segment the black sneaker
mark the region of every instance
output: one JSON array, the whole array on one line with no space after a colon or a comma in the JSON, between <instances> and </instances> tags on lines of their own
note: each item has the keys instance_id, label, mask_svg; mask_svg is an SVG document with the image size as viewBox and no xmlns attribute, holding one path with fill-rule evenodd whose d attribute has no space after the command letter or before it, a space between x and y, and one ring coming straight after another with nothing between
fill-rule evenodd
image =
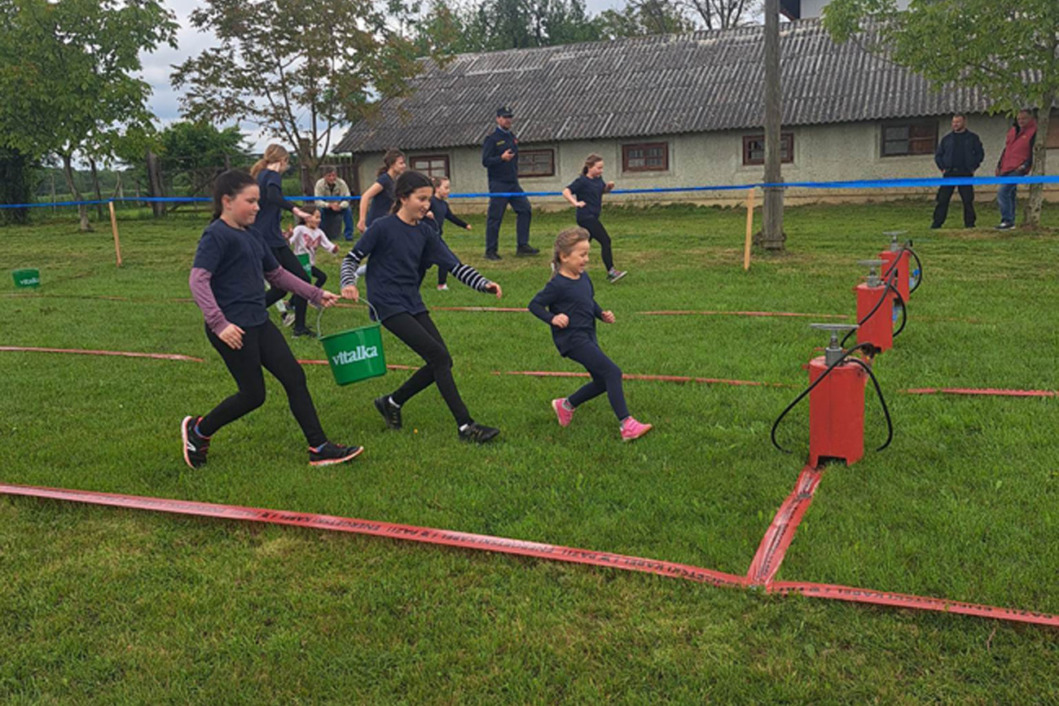
<instances>
[{"instance_id":1,"label":"black sneaker","mask_svg":"<svg viewBox=\"0 0 1059 706\"><path fill-rule=\"evenodd\" d=\"M528 245L519 245L516 251L516 256L524 257L525 256L531 256L539 254L539 249L533 247Z\"/></svg>"},{"instance_id":2,"label":"black sneaker","mask_svg":"<svg viewBox=\"0 0 1059 706\"><path fill-rule=\"evenodd\" d=\"M309 448L310 465L315 466L321 466L339 464L352 460L363 452L363 447L359 446L345 446L333 444L332 442L326 442L315 449Z\"/></svg>"},{"instance_id":3,"label":"black sneaker","mask_svg":"<svg viewBox=\"0 0 1059 706\"><path fill-rule=\"evenodd\" d=\"M486 252L484 256L486 260L497 261L502 259L500 255L496 252Z\"/></svg>"},{"instance_id":4,"label":"black sneaker","mask_svg":"<svg viewBox=\"0 0 1059 706\"><path fill-rule=\"evenodd\" d=\"M999 224L999 225L994 228L997 230L1009 230L1014 229L1015 226L1014 223L1004 221Z\"/></svg>"},{"instance_id":5,"label":"black sneaker","mask_svg":"<svg viewBox=\"0 0 1059 706\"><path fill-rule=\"evenodd\" d=\"M315 338L316 334L313 330L305 326L295 327L293 330L293 336L298 337L308 337Z\"/></svg>"},{"instance_id":6,"label":"black sneaker","mask_svg":"<svg viewBox=\"0 0 1059 706\"><path fill-rule=\"evenodd\" d=\"M207 454L211 439L202 436L195 431L195 427L201 419L201 417L186 416L181 423L181 432L183 443L183 453L184 459L188 466L194 469L202 468L207 463Z\"/></svg>"},{"instance_id":7,"label":"black sneaker","mask_svg":"<svg viewBox=\"0 0 1059 706\"><path fill-rule=\"evenodd\" d=\"M499 429L481 425L475 422L471 422L468 426L459 432L459 439L462 441L472 441L479 444L483 444L492 440L500 433Z\"/></svg>"},{"instance_id":8,"label":"black sneaker","mask_svg":"<svg viewBox=\"0 0 1059 706\"><path fill-rule=\"evenodd\" d=\"M394 404L389 401L389 396L382 396L374 400L374 405L384 419L388 429L399 430L402 428L402 423L400 406Z\"/></svg>"}]
</instances>

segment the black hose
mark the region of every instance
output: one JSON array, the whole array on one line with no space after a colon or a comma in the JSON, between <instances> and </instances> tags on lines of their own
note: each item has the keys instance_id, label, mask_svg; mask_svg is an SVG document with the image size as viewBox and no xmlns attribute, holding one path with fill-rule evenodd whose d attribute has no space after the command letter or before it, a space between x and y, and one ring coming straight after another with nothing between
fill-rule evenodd
<instances>
[{"instance_id":1,"label":"black hose","mask_svg":"<svg viewBox=\"0 0 1059 706\"><path fill-rule=\"evenodd\" d=\"M776 448L782 452L787 453L793 453L790 451L780 446L776 439L776 431L779 425L785 416L838 366L840 365L854 353L859 350L871 350L870 344L862 343L851 348L847 351L834 363L829 366L814 382L795 398L781 413L774 422L770 434L771 441Z\"/></svg>"},{"instance_id":2,"label":"black hose","mask_svg":"<svg viewBox=\"0 0 1059 706\"><path fill-rule=\"evenodd\" d=\"M903 320L899 330L903 330L905 324L907 319L907 314L903 304L903 299L893 283L897 273L893 273L888 279L883 293L880 297L878 301L864 318L857 323L858 327L867 322L878 310L886 299L889 291L893 291L897 295L898 299L902 304ZM855 333L856 329L852 329L845 334L839 345L844 348L848 338Z\"/></svg>"},{"instance_id":3,"label":"black hose","mask_svg":"<svg viewBox=\"0 0 1059 706\"><path fill-rule=\"evenodd\" d=\"M888 447L893 438L893 426L891 417L879 384L871 368L859 359L853 357L852 362L861 366L867 372L871 379L880 401L888 429L888 435L886 440L876 451L881 451Z\"/></svg>"},{"instance_id":4,"label":"black hose","mask_svg":"<svg viewBox=\"0 0 1059 706\"><path fill-rule=\"evenodd\" d=\"M907 307L905 301L896 287L888 283L888 287L892 290L896 297L902 313L902 318L901 323L896 331L892 334L895 339L904 329L907 323Z\"/></svg>"}]
</instances>

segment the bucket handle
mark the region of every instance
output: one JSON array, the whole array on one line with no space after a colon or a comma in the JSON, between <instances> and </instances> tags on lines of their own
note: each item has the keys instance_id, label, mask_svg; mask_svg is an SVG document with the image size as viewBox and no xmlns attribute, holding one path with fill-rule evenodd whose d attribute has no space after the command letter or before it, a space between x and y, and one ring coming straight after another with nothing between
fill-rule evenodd
<instances>
[{"instance_id":1,"label":"bucket handle","mask_svg":"<svg viewBox=\"0 0 1059 706\"><path fill-rule=\"evenodd\" d=\"M321 327L322 314L324 313L324 308L321 307L318 312L317 321L317 336L321 338L324 336ZM367 304L374 316L376 322L379 321L378 313L375 307L365 298L361 296L361 300Z\"/></svg>"}]
</instances>

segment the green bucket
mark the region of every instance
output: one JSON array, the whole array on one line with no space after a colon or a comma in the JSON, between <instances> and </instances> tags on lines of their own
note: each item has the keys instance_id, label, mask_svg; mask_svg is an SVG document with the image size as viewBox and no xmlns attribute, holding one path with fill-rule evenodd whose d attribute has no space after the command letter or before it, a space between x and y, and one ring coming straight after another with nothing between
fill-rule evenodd
<instances>
[{"instance_id":1,"label":"green bucket","mask_svg":"<svg viewBox=\"0 0 1059 706\"><path fill-rule=\"evenodd\" d=\"M377 321L368 325L320 337L332 372L336 382L340 386L384 375L387 371L381 336L381 327ZM317 330L322 333L320 326L323 310L321 309L317 321Z\"/></svg>"},{"instance_id":2,"label":"green bucket","mask_svg":"<svg viewBox=\"0 0 1059 706\"><path fill-rule=\"evenodd\" d=\"M17 269L12 272L14 283L16 288L34 288L40 286L40 274L38 269L30 268Z\"/></svg>"},{"instance_id":3,"label":"green bucket","mask_svg":"<svg viewBox=\"0 0 1059 706\"><path fill-rule=\"evenodd\" d=\"M310 278L311 282L311 268L310 257L308 253L303 253L296 256L301 264L305 272L306 276Z\"/></svg>"}]
</instances>

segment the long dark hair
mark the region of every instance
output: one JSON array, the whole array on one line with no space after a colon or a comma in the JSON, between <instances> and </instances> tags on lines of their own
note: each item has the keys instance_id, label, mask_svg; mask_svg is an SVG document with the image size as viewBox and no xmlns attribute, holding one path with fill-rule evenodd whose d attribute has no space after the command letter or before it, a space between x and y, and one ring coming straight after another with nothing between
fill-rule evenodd
<instances>
[{"instance_id":1,"label":"long dark hair","mask_svg":"<svg viewBox=\"0 0 1059 706\"><path fill-rule=\"evenodd\" d=\"M425 175L416 171L406 171L397 178L394 189L395 195L393 204L391 208L391 213L396 214L401 206L402 198L407 198L415 191L420 188L427 187L434 189L433 181Z\"/></svg>"},{"instance_id":2,"label":"long dark hair","mask_svg":"<svg viewBox=\"0 0 1059 706\"><path fill-rule=\"evenodd\" d=\"M247 186L256 185L256 180L248 173L242 170L230 170L222 173L216 178L213 195L213 210L212 221L220 218L223 212L223 196L233 197L237 195Z\"/></svg>"},{"instance_id":3,"label":"long dark hair","mask_svg":"<svg viewBox=\"0 0 1059 706\"><path fill-rule=\"evenodd\" d=\"M377 171L376 176L380 176L385 172L387 172L392 165L400 158L405 158L405 154L398 149L390 149L384 154L382 166Z\"/></svg>"},{"instance_id":4,"label":"long dark hair","mask_svg":"<svg viewBox=\"0 0 1059 706\"><path fill-rule=\"evenodd\" d=\"M588 170L593 166L604 159L601 157L603 156L593 153L586 157L582 170L582 176L587 175Z\"/></svg>"}]
</instances>

